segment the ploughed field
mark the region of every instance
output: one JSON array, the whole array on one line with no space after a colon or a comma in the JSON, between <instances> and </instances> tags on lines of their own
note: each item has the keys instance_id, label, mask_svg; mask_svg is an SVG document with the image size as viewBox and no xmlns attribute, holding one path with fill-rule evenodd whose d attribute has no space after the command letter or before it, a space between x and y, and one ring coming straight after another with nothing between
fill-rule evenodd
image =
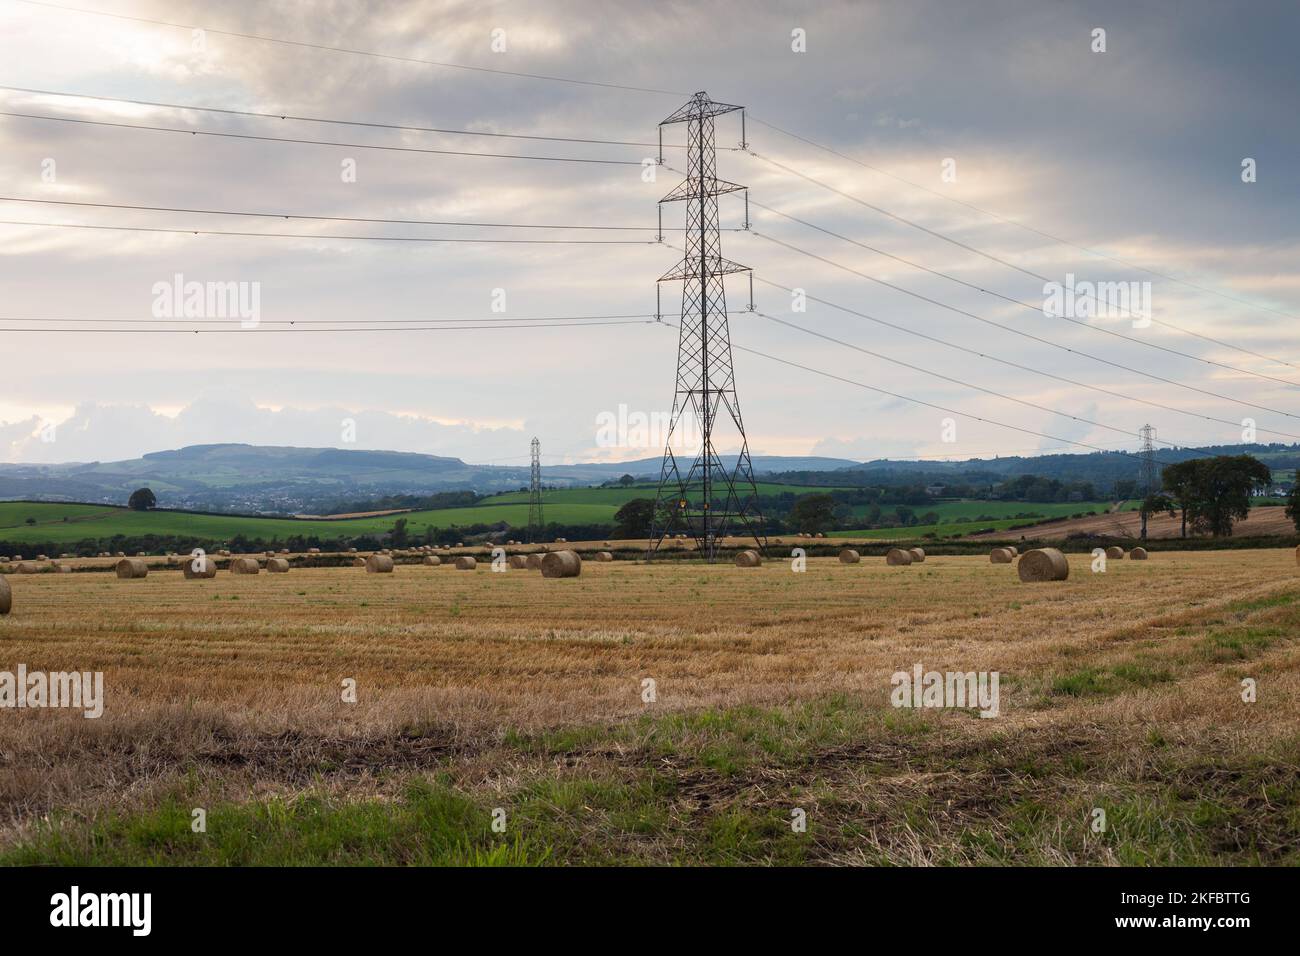
<instances>
[{"instance_id":1,"label":"ploughed field","mask_svg":"<svg viewBox=\"0 0 1300 956\"><path fill-rule=\"evenodd\" d=\"M65 710L0 708L0 863L327 863L1300 864L1300 569L1291 550L1154 553L1148 562L1110 561L1104 574L1092 573L1090 555L1071 555L1068 581L1028 584L985 557L935 556L906 568L813 557L800 575L783 559L752 569L681 562L585 561L580 578L546 580L536 572L401 565L390 575L343 567L194 580L157 568L138 581L101 573L10 575L14 612L0 618L0 671L103 671L104 715L96 720ZM999 672L999 713L891 707L891 674L923 671ZM1254 681L1255 702L1242 701L1244 679Z\"/></svg>"}]
</instances>

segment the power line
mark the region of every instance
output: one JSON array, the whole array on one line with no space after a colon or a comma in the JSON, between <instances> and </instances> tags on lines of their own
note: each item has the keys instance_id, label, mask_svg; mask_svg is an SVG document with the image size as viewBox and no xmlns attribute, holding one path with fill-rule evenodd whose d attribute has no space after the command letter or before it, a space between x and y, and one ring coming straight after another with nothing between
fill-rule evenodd
<instances>
[{"instance_id":1,"label":"power line","mask_svg":"<svg viewBox=\"0 0 1300 956\"><path fill-rule=\"evenodd\" d=\"M447 226L489 228L605 231L654 231L657 226L563 224L548 224L457 220L435 220L322 215L318 214L279 213L259 211L231 210L77 201L22 197L0 196L0 202L7 202L142 211L309 221L341 222L370 224ZM728 231L745 231L739 227L729 227Z\"/></svg>"},{"instance_id":2,"label":"power line","mask_svg":"<svg viewBox=\"0 0 1300 956\"><path fill-rule=\"evenodd\" d=\"M561 157L436 149L430 148L314 140L309 139L135 124L67 117L60 117L1 110L0 115L35 120L116 128L257 141L397 152L483 158L489 158L605 165L621 165L642 166L641 161L575 157Z\"/></svg>"},{"instance_id":3,"label":"power line","mask_svg":"<svg viewBox=\"0 0 1300 956\"><path fill-rule=\"evenodd\" d=\"M1069 445L1112 454L1117 454L1140 460L1140 455L1052 435L1027 428L975 415L864 383L806 365L733 343L733 349L760 357L791 367L890 397L972 420ZM675 323L663 322L658 324L677 329Z\"/></svg>"},{"instance_id":4,"label":"power line","mask_svg":"<svg viewBox=\"0 0 1300 956\"><path fill-rule=\"evenodd\" d=\"M196 235L211 235L232 237L283 238L314 240L320 239L337 240L430 243L507 244L611 245L657 245L656 240L534 239L502 238L377 236L328 234L253 232L116 225L0 220L0 225L16 225L23 226Z\"/></svg>"},{"instance_id":5,"label":"power line","mask_svg":"<svg viewBox=\"0 0 1300 956\"><path fill-rule=\"evenodd\" d=\"M748 200L760 208L828 235L886 257L985 294L991 295L1039 314L1050 315L1044 310L1023 301L966 281L952 275L880 249L753 200ZM1051 318L1056 318L1095 332L1112 336L1134 344L1140 345L1227 370L1300 389L1300 383L1211 360L1152 342L1130 336L1061 314L1051 314ZM781 245L791 250L852 273L860 277L937 306L983 321L988 321L906 288L848 267L770 236L766 236L750 229L755 236ZM824 186L836 193L900 221L942 238L975 252L980 252L956 240L948 239L942 235L880 208L792 170L795 174ZM1003 263L1048 282L1053 281L1008 263ZM1249 353L1270 361L1288 364L1256 353ZM989 257L999 262L1005 262L997 257ZM1090 296L1095 302L1096 296Z\"/></svg>"},{"instance_id":6,"label":"power line","mask_svg":"<svg viewBox=\"0 0 1300 956\"><path fill-rule=\"evenodd\" d=\"M548 75L513 71L424 59L280 38L267 35L243 33L136 16L132 16L35 0L16 0L29 5L64 11L187 30L199 30L216 35L352 55L365 56L393 61L545 81L673 96L683 96L688 94L666 90Z\"/></svg>"},{"instance_id":7,"label":"power line","mask_svg":"<svg viewBox=\"0 0 1300 956\"><path fill-rule=\"evenodd\" d=\"M652 142L481 131L332 118L192 105L89 94L0 85L0 90L15 92L171 109L264 119L360 127L395 131L428 133L549 142L559 142L589 145L605 145L651 147L658 148L661 144ZM685 144L662 144L664 148L685 149ZM740 147L718 147L730 151L740 151Z\"/></svg>"},{"instance_id":8,"label":"power line","mask_svg":"<svg viewBox=\"0 0 1300 956\"><path fill-rule=\"evenodd\" d=\"M461 317L457 319L379 319L372 322L354 319L264 319L259 321L259 325L327 325L444 324L465 324L488 325L492 323L585 323L589 321L607 321L621 319L653 320L657 317L647 312L624 315L593 315L503 316ZM236 319L170 319L153 315L147 319L102 319L98 317L83 319L73 316L11 316L0 316L0 323L62 323L102 325L183 323L195 325L228 325Z\"/></svg>"},{"instance_id":9,"label":"power line","mask_svg":"<svg viewBox=\"0 0 1300 956\"><path fill-rule=\"evenodd\" d=\"M1048 277L952 237L843 191L831 185L786 165L758 154L752 150L745 150L752 156L766 163L900 223L911 227L1003 266L1044 282L1055 281ZM1288 361L1260 353L1219 340L1210 338L1150 316L1152 322L1264 360L1296 368L1300 367ZM1149 347L1164 348L1160 346L1084 323L1080 323L1090 328L1107 332ZM1244 370L1207 359L1197 359L1239 372ZM1088 295L1094 302L1101 304L1095 295ZM1104 304L1114 307L1108 299Z\"/></svg>"},{"instance_id":10,"label":"power line","mask_svg":"<svg viewBox=\"0 0 1300 956\"><path fill-rule=\"evenodd\" d=\"M806 298L842 312L865 319L874 323L981 358L996 362L1018 370L1094 391L1127 401L1142 404L1202 420L1239 428L1240 422L1221 419L1147 399L1141 398L1048 372L985 352L970 348L821 298L805 293ZM758 281L784 291L794 293L792 288L758 276ZM1296 437L1284 432L1276 432L1270 429L1258 429L1274 434ZM810 329L809 334L820 335ZM792 328L800 328L791 324Z\"/></svg>"},{"instance_id":11,"label":"power line","mask_svg":"<svg viewBox=\"0 0 1300 956\"><path fill-rule=\"evenodd\" d=\"M756 312L760 317L892 364L988 395L1095 427L1137 438L1143 437L1140 433L1076 415L968 382L852 344L848 342L760 312ZM1160 440L1162 444L1177 448L1178 443ZM1300 439L1300 435L1288 435L1293 438Z\"/></svg>"},{"instance_id":12,"label":"power line","mask_svg":"<svg viewBox=\"0 0 1300 956\"><path fill-rule=\"evenodd\" d=\"M1227 396L1160 376L1156 374L1109 360L997 322L885 281L773 237L754 233L754 235L867 280L887 286L912 297L1001 330L1113 367L1121 369L1164 383L1239 404L1295 418L1299 416L1266 406ZM1278 379L1279 383L1295 387L1300 385Z\"/></svg>"},{"instance_id":13,"label":"power line","mask_svg":"<svg viewBox=\"0 0 1300 956\"><path fill-rule=\"evenodd\" d=\"M750 116L753 120L775 131L891 179L980 213L1005 224L1011 225L1051 241L1077 249L1093 256L1152 275L1162 280L1172 282L1260 311L1272 313L1289 319L1300 320L1299 316L1265 306L1158 271L1123 258L1101 252L1011 218L1000 215L984 208L917 183L756 117ZM1199 338L1232 348L1237 347L1166 322L1158 323ZM1281 364L1292 365L1292 363L1270 358Z\"/></svg>"},{"instance_id":14,"label":"power line","mask_svg":"<svg viewBox=\"0 0 1300 956\"><path fill-rule=\"evenodd\" d=\"M61 328L39 327L1 328L0 332L99 334L245 334L264 334L287 333L294 334L327 333L442 331L481 331L511 329L560 328L583 328L597 326L639 325L656 324L653 319L637 321L590 322L581 325L569 324L512 324L490 325L479 323L461 326L375 326L340 328L265 328L261 327L213 329L168 328L145 327L141 328ZM180 324L188 320L169 320ZM239 318L231 318L230 323L238 322Z\"/></svg>"}]
</instances>

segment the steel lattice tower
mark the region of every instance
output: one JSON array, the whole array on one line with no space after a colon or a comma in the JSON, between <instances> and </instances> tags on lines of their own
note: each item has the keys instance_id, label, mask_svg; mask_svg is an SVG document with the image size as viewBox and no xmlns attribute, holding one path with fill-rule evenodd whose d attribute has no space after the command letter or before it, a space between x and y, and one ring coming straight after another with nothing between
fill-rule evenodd
<instances>
[{"instance_id":1,"label":"steel lattice tower","mask_svg":"<svg viewBox=\"0 0 1300 956\"><path fill-rule=\"evenodd\" d=\"M541 489L540 440L535 436L531 442L530 493L529 516L529 543L535 543L542 535L544 526Z\"/></svg>"},{"instance_id":2,"label":"steel lattice tower","mask_svg":"<svg viewBox=\"0 0 1300 956\"><path fill-rule=\"evenodd\" d=\"M1141 454L1142 458L1142 471L1141 476L1144 498L1154 494L1160 490L1161 484L1157 463L1155 457L1154 444L1156 433L1155 427L1148 424L1139 429L1142 442Z\"/></svg>"},{"instance_id":3,"label":"steel lattice tower","mask_svg":"<svg viewBox=\"0 0 1300 956\"><path fill-rule=\"evenodd\" d=\"M1144 501L1161 490L1161 482L1155 457L1154 444L1156 429L1147 423L1140 430L1142 445L1141 453L1142 463L1141 481ZM1147 537L1148 514L1144 506L1141 513L1140 539L1145 542Z\"/></svg>"},{"instance_id":4,"label":"steel lattice tower","mask_svg":"<svg viewBox=\"0 0 1300 956\"><path fill-rule=\"evenodd\" d=\"M721 257L718 196L746 188L716 178L715 117L743 108L714 102L702 91L660 124L660 136L665 125L686 123L687 178L659 202L685 202L686 213L684 258L658 281L682 281L683 287L675 395L650 533L649 554L654 555L666 535L676 530L690 534L707 560L713 561L724 536L742 526L746 535L754 538L761 552L766 548L755 480L736 390L723 277L751 269ZM674 438L685 439L683 420L688 414L699 428L699 442L684 476L672 447ZM723 424L725 436L738 441L739 450L734 468L725 467L716 448L717 425Z\"/></svg>"}]
</instances>

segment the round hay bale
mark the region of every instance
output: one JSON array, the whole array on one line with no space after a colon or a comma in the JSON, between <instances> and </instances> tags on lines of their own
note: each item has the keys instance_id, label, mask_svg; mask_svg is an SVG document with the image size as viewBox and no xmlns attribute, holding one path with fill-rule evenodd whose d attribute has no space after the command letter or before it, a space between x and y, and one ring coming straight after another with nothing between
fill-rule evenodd
<instances>
[{"instance_id":1,"label":"round hay bale","mask_svg":"<svg viewBox=\"0 0 1300 956\"><path fill-rule=\"evenodd\" d=\"M1132 560L1148 560L1148 553L1146 549L1140 546L1132 549L1129 553L1128 557ZM1298 555L1298 563L1300 563L1300 555Z\"/></svg>"},{"instance_id":2,"label":"round hay bale","mask_svg":"<svg viewBox=\"0 0 1300 956\"><path fill-rule=\"evenodd\" d=\"M526 560L525 565L527 569L534 570L540 570L542 566L543 555L539 553L534 553L526 556Z\"/></svg>"},{"instance_id":3,"label":"round hay bale","mask_svg":"<svg viewBox=\"0 0 1300 956\"><path fill-rule=\"evenodd\" d=\"M41 569L37 564L29 562L22 562L17 567L17 573L22 574L34 574L39 573Z\"/></svg>"},{"instance_id":4,"label":"round hay bale","mask_svg":"<svg viewBox=\"0 0 1300 956\"><path fill-rule=\"evenodd\" d=\"M126 556L124 552L118 551L120 552L116 552L115 557L120 558L125 558Z\"/></svg>"},{"instance_id":5,"label":"round hay bale","mask_svg":"<svg viewBox=\"0 0 1300 956\"><path fill-rule=\"evenodd\" d=\"M924 550L919 547L908 549L909 554L911 555L914 563L922 563L925 561L926 557Z\"/></svg>"},{"instance_id":6,"label":"round hay bale","mask_svg":"<svg viewBox=\"0 0 1300 956\"><path fill-rule=\"evenodd\" d=\"M196 579L210 579L216 576L218 569L216 562L208 556L201 558L189 558L182 563L182 570L185 580Z\"/></svg>"},{"instance_id":7,"label":"round hay bale","mask_svg":"<svg viewBox=\"0 0 1300 956\"><path fill-rule=\"evenodd\" d=\"M1018 569L1019 576L1022 582L1060 581L1069 578L1069 564L1063 553L1056 548L1031 549L1019 558Z\"/></svg>"},{"instance_id":8,"label":"round hay bale","mask_svg":"<svg viewBox=\"0 0 1300 956\"><path fill-rule=\"evenodd\" d=\"M913 558L910 551L894 548L889 550L886 556L886 561L887 565L896 566L906 566L913 563Z\"/></svg>"},{"instance_id":9,"label":"round hay bale","mask_svg":"<svg viewBox=\"0 0 1300 956\"><path fill-rule=\"evenodd\" d=\"M477 566L477 560L473 556L463 555L456 558L454 565L455 569L460 570L474 570Z\"/></svg>"},{"instance_id":10,"label":"round hay bale","mask_svg":"<svg viewBox=\"0 0 1300 956\"><path fill-rule=\"evenodd\" d=\"M352 563L354 567L366 567L367 565L366 559L358 557L359 558L354 559Z\"/></svg>"},{"instance_id":11,"label":"round hay bale","mask_svg":"<svg viewBox=\"0 0 1300 956\"><path fill-rule=\"evenodd\" d=\"M352 554L353 554L357 553L358 549L354 547L350 547L347 549L347 553Z\"/></svg>"},{"instance_id":12,"label":"round hay bale","mask_svg":"<svg viewBox=\"0 0 1300 956\"><path fill-rule=\"evenodd\" d=\"M597 560L601 562L612 562L614 558L613 554L608 551L599 551L596 556Z\"/></svg>"},{"instance_id":13,"label":"round hay bale","mask_svg":"<svg viewBox=\"0 0 1300 956\"><path fill-rule=\"evenodd\" d=\"M290 569L289 561L283 558L274 557L269 559L266 564L266 570L270 573L288 573Z\"/></svg>"},{"instance_id":14,"label":"round hay bale","mask_svg":"<svg viewBox=\"0 0 1300 956\"><path fill-rule=\"evenodd\" d=\"M1010 548L995 548L990 551L990 563L997 564L1006 564L1013 563L1015 556Z\"/></svg>"},{"instance_id":15,"label":"round hay bale","mask_svg":"<svg viewBox=\"0 0 1300 956\"><path fill-rule=\"evenodd\" d=\"M280 555L287 555L290 553L289 549L285 548L281 548L279 552Z\"/></svg>"},{"instance_id":16,"label":"round hay bale","mask_svg":"<svg viewBox=\"0 0 1300 956\"><path fill-rule=\"evenodd\" d=\"M1125 558L1125 552L1123 548L1119 546L1111 546L1106 549L1106 556L1108 560L1119 560Z\"/></svg>"},{"instance_id":17,"label":"round hay bale","mask_svg":"<svg viewBox=\"0 0 1300 956\"><path fill-rule=\"evenodd\" d=\"M12 556L12 561L17 562L21 562L23 559L23 554L16 554Z\"/></svg>"},{"instance_id":18,"label":"round hay bale","mask_svg":"<svg viewBox=\"0 0 1300 956\"><path fill-rule=\"evenodd\" d=\"M37 561L43 562L49 560L47 555L41 554L37 554ZM143 557L145 553L141 552L138 556Z\"/></svg>"},{"instance_id":19,"label":"round hay bale","mask_svg":"<svg viewBox=\"0 0 1300 956\"><path fill-rule=\"evenodd\" d=\"M225 557L229 557L232 553L227 549L222 549L218 551L219 556Z\"/></svg>"},{"instance_id":20,"label":"round hay bale","mask_svg":"<svg viewBox=\"0 0 1300 956\"><path fill-rule=\"evenodd\" d=\"M1019 556L1018 548L1013 545L1009 545L1004 547L1011 555L1014 558Z\"/></svg>"},{"instance_id":21,"label":"round hay bale","mask_svg":"<svg viewBox=\"0 0 1300 956\"><path fill-rule=\"evenodd\" d=\"M851 549L842 549L839 554L839 562L846 564L860 563L860 555L858 551Z\"/></svg>"},{"instance_id":22,"label":"round hay bale","mask_svg":"<svg viewBox=\"0 0 1300 956\"><path fill-rule=\"evenodd\" d=\"M71 573L72 570L71 567L64 565L56 565L55 570L59 573Z\"/></svg>"},{"instance_id":23,"label":"round hay bale","mask_svg":"<svg viewBox=\"0 0 1300 956\"><path fill-rule=\"evenodd\" d=\"M121 579L128 579L145 578L148 573L148 565L144 560L137 558L131 558L118 561L115 568L117 577Z\"/></svg>"},{"instance_id":24,"label":"round hay bale","mask_svg":"<svg viewBox=\"0 0 1300 956\"><path fill-rule=\"evenodd\" d=\"M316 547L311 547L307 549L307 554L320 554L321 552L320 548ZM223 551L222 554L224 555L229 553Z\"/></svg>"},{"instance_id":25,"label":"round hay bale","mask_svg":"<svg viewBox=\"0 0 1300 956\"><path fill-rule=\"evenodd\" d=\"M440 557L432 555L428 555L423 558L423 564L427 566L439 566L443 563Z\"/></svg>"},{"instance_id":26,"label":"round hay bale","mask_svg":"<svg viewBox=\"0 0 1300 956\"><path fill-rule=\"evenodd\" d=\"M733 561L737 567L748 568L752 568L761 566L761 556L757 550L751 549L747 549L737 553Z\"/></svg>"},{"instance_id":27,"label":"round hay bale","mask_svg":"<svg viewBox=\"0 0 1300 956\"><path fill-rule=\"evenodd\" d=\"M541 572L543 577L554 578L577 577L581 572L582 560L576 552L569 550L563 550L554 552L549 552L541 559Z\"/></svg>"},{"instance_id":28,"label":"round hay bale","mask_svg":"<svg viewBox=\"0 0 1300 956\"><path fill-rule=\"evenodd\" d=\"M266 550L263 555L266 559L272 559L276 557L276 552L272 550Z\"/></svg>"},{"instance_id":29,"label":"round hay bale","mask_svg":"<svg viewBox=\"0 0 1300 956\"><path fill-rule=\"evenodd\" d=\"M250 574L255 575L260 572L260 567L256 559L248 557L233 558L228 564L228 569L231 574Z\"/></svg>"},{"instance_id":30,"label":"round hay bale","mask_svg":"<svg viewBox=\"0 0 1300 956\"><path fill-rule=\"evenodd\" d=\"M365 559L365 566L367 573L392 573L394 569L394 562L390 555L379 554L374 554Z\"/></svg>"},{"instance_id":31,"label":"round hay bale","mask_svg":"<svg viewBox=\"0 0 1300 956\"><path fill-rule=\"evenodd\" d=\"M12 593L11 588L6 578L0 576L0 615L5 615L9 614L12 608Z\"/></svg>"},{"instance_id":32,"label":"round hay bale","mask_svg":"<svg viewBox=\"0 0 1300 956\"><path fill-rule=\"evenodd\" d=\"M508 560L509 567L513 569L526 569L528 566L528 561L526 556L522 555L511 555Z\"/></svg>"}]
</instances>

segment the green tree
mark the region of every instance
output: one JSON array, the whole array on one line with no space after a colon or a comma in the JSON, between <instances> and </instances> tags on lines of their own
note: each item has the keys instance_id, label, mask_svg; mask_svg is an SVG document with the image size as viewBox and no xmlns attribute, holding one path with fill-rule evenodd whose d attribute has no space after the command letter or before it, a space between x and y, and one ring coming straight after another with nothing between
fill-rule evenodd
<instances>
[{"instance_id":1,"label":"green tree","mask_svg":"<svg viewBox=\"0 0 1300 956\"><path fill-rule=\"evenodd\" d=\"M1198 460L1193 471L1192 496L1186 512L1195 530L1209 533L1216 537L1231 535L1234 522L1247 518L1250 509L1252 494L1257 486L1271 482L1271 472L1267 465L1250 455L1222 456Z\"/></svg>"},{"instance_id":2,"label":"green tree","mask_svg":"<svg viewBox=\"0 0 1300 956\"><path fill-rule=\"evenodd\" d=\"M404 518L399 518L395 522L392 530L390 534L390 540L393 547L404 548L408 546L409 542L409 537L407 529L408 519Z\"/></svg>"},{"instance_id":3,"label":"green tree","mask_svg":"<svg viewBox=\"0 0 1300 956\"><path fill-rule=\"evenodd\" d=\"M1294 522L1298 532L1300 530L1300 480L1297 479L1288 497L1285 514ZM1296 477L1300 479L1300 475Z\"/></svg>"},{"instance_id":4,"label":"green tree","mask_svg":"<svg viewBox=\"0 0 1300 956\"><path fill-rule=\"evenodd\" d=\"M800 532L819 533L832 529L835 525L835 500L830 494L808 494L797 499L790 513L789 524Z\"/></svg>"},{"instance_id":5,"label":"green tree","mask_svg":"<svg viewBox=\"0 0 1300 956\"><path fill-rule=\"evenodd\" d=\"M1162 493L1156 493L1148 496L1142 503L1139 510L1141 521L1141 538L1144 542L1147 538L1147 524L1149 516L1153 514L1166 513L1171 517L1177 515L1177 505L1171 497Z\"/></svg>"},{"instance_id":6,"label":"green tree","mask_svg":"<svg viewBox=\"0 0 1300 956\"><path fill-rule=\"evenodd\" d=\"M128 500L128 507L133 510L140 511L148 510L156 507L157 503L155 494L147 487L135 490L130 496Z\"/></svg>"},{"instance_id":7,"label":"green tree","mask_svg":"<svg viewBox=\"0 0 1300 956\"><path fill-rule=\"evenodd\" d=\"M628 487L633 484L635 480L633 476L629 474L623 474L619 480L619 484L624 487Z\"/></svg>"},{"instance_id":8,"label":"green tree","mask_svg":"<svg viewBox=\"0 0 1300 956\"><path fill-rule=\"evenodd\" d=\"M1199 458L1185 461L1165 466L1161 474L1163 487L1176 503L1181 515L1181 537L1186 538L1188 514L1194 497L1198 470L1202 462Z\"/></svg>"},{"instance_id":9,"label":"green tree","mask_svg":"<svg viewBox=\"0 0 1300 956\"><path fill-rule=\"evenodd\" d=\"M612 535L620 539L633 539L648 538L651 531L651 522L654 512L655 503L653 499L637 498L629 501L622 505L615 514L615 528Z\"/></svg>"}]
</instances>

